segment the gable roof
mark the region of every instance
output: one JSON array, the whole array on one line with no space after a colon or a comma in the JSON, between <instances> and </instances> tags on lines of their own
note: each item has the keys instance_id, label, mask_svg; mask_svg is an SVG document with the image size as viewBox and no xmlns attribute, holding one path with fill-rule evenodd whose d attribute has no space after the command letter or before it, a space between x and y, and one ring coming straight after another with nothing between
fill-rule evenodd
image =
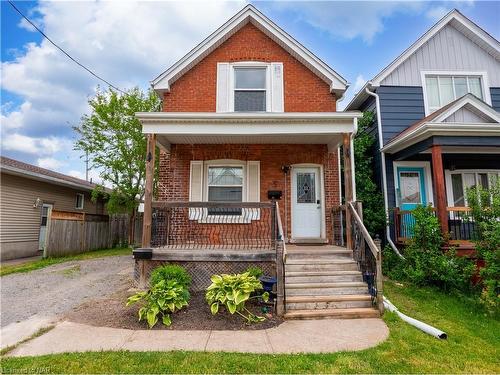
<instances>
[{"instance_id":1,"label":"gable roof","mask_svg":"<svg viewBox=\"0 0 500 375\"><path fill-rule=\"evenodd\" d=\"M496 59L500 61L500 42L456 9L453 9L426 32L400 55L395 59L371 80L367 82L355 96L347 106L345 110L357 109L369 97L365 90L368 86L372 87L376 87L380 86L381 82L387 77L398 67L417 51L417 50L449 24L462 33L480 47Z\"/></svg>"},{"instance_id":2,"label":"gable roof","mask_svg":"<svg viewBox=\"0 0 500 375\"><path fill-rule=\"evenodd\" d=\"M330 90L340 98L348 87L347 81L329 66L283 30L253 6L253 5L249 4L241 10L173 65L150 82L152 86L159 93L170 90L171 84L184 74L228 39L245 25L250 22L318 76L324 81L330 85Z\"/></svg>"},{"instance_id":3,"label":"gable roof","mask_svg":"<svg viewBox=\"0 0 500 375\"><path fill-rule=\"evenodd\" d=\"M442 134L466 136L467 135L493 135L500 136L500 114L486 103L472 94L469 93L441 108L410 126L394 137L383 147L382 151L392 152L396 152L429 136ZM457 122L447 123L446 120L451 118L454 114L464 109L471 111L477 116L483 118L484 122L479 123Z\"/></svg>"},{"instance_id":4,"label":"gable roof","mask_svg":"<svg viewBox=\"0 0 500 375\"><path fill-rule=\"evenodd\" d=\"M6 173L16 175L18 175L32 179L60 185L67 186L87 191L93 190L96 186L96 185L87 181L40 167L2 156L0 158L0 165L2 173Z\"/></svg>"}]
</instances>

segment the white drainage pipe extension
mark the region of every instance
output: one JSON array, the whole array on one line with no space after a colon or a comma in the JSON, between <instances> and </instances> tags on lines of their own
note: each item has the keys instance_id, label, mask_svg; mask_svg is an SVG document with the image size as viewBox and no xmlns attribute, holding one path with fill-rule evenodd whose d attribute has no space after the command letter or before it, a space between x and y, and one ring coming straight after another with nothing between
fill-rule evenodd
<instances>
[{"instance_id":1,"label":"white drainage pipe extension","mask_svg":"<svg viewBox=\"0 0 500 375\"><path fill-rule=\"evenodd\" d=\"M385 310L386 309L397 314L402 320L428 334L440 339L447 339L447 334L440 330L427 324L410 317L400 312L388 299L384 297L383 300Z\"/></svg>"}]
</instances>

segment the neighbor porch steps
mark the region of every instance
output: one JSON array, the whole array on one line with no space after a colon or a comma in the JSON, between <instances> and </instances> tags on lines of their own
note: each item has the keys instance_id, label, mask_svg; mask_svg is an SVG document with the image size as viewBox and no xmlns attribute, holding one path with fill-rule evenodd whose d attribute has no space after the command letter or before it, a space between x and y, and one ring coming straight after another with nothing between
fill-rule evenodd
<instances>
[{"instance_id":1,"label":"neighbor porch steps","mask_svg":"<svg viewBox=\"0 0 500 375\"><path fill-rule=\"evenodd\" d=\"M370 318L379 316L379 311L372 306L372 298L368 292L367 284L362 279L362 275L358 268L357 263L353 260L352 251L343 248L331 246L293 246L287 253L285 264L285 296L286 307L285 318L292 319L335 318Z\"/></svg>"}]
</instances>

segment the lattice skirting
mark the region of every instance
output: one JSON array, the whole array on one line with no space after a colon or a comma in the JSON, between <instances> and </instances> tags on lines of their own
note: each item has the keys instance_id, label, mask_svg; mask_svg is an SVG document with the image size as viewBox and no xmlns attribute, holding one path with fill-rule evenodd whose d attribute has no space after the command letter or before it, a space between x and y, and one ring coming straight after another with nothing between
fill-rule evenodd
<instances>
[{"instance_id":1,"label":"lattice skirting","mask_svg":"<svg viewBox=\"0 0 500 375\"><path fill-rule=\"evenodd\" d=\"M164 264L177 264L183 267L188 271L192 278L191 291L203 291L211 284L210 277L215 274L228 274L244 272L248 267L253 266L260 267L266 275L276 276L276 267L274 262L242 261L171 261L149 260L144 262L145 265L144 270L148 281L152 270ZM134 277L137 283L140 278L140 268L139 261L135 260Z\"/></svg>"}]
</instances>

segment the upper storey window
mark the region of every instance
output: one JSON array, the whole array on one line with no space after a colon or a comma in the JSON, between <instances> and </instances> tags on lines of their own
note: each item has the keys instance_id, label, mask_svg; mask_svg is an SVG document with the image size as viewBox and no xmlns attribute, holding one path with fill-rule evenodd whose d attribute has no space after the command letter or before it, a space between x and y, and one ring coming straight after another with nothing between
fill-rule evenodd
<instances>
[{"instance_id":1,"label":"upper storey window","mask_svg":"<svg viewBox=\"0 0 500 375\"><path fill-rule=\"evenodd\" d=\"M469 93L471 93L480 99L485 101L485 91L484 76L479 74L469 75L454 74L450 75L425 74L424 95L426 107L426 114L430 114L453 101Z\"/></svg>"},{"instance_id":2,"label":"upper storey window","mask_svg":"<svg viewBox=\"0 0 500 375\"><path fill-rule=\"evenodd\" d=\"M267 67L234 67L234 112L266 112L267 94Z\"/></svg>"},{"instance_id":3,"label":"upper storey window","mask_svg":"<svg viewBox=\"0 0 500 375\"><path fill-rule=\"evenodd\" d=\"M284 112L284 94L283 63L279 62L270 62L272 63L253 61L246 62L217 62L216 112Z\"/></svg>"}]
</instances>

